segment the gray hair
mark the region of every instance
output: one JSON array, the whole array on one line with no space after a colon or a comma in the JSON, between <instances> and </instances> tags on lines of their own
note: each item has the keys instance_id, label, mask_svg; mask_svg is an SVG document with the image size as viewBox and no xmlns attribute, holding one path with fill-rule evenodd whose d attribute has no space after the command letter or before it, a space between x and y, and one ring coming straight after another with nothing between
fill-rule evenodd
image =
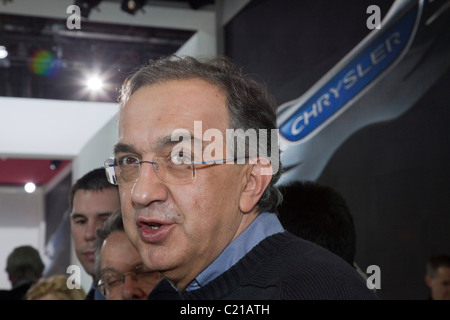
<instances>
[{"instance_id":1,"label":"gray hair","mask_svg":"<svg viewBox=\"0 0 450 320\"><path fill-rule=\"evenodd\" d=\"M132 94L142 87L174 80L201 79L218 87L225 93L230 121L231 128L244 130L255 129L259 141L260 139L259 129L271 130L277 129L276 116L277 107L275 101L268 91L265 85L252 79L244 74L226 57L205 58L201 60L191 57L180 57L172 55L159 60L152 61L149 65L142 67L126 79L122 87L119 100L121 110L125 105ZM281 174L281 168L272 175L271 182L264 192L257 204L259 212L269 211L276 212L277 207L282 201L282 195L275 186ZM271 135L269 134L263 147L266 155L273 155ZM278 144L276 144L276 156L279 164L279 153Z\"/></svg>"},{"instance_id":2,"label":"gray hair","mask_svg":"<svg viewBox=\"0 0 450 320\"><path fill-rule=\"evenodd\" d=\"M95 260L94 273L97 280L101 278L101 251L103 243L108 236L112 233L116 231L125 232L122 217L121 211L119 210L114 211L109 218L104 222L101 228L97 229L96 233L95 248Z\"/></svg>"}]
</instances>

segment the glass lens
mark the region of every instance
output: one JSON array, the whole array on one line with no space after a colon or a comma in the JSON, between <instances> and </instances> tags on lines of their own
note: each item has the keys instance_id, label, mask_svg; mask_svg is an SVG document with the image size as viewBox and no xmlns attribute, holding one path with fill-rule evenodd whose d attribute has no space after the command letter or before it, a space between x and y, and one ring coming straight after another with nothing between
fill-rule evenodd
<instances>
[{"instance_id":1,"label":"glass lens","mask_svg":"<svg viewBox=\"0 0 450 320\"><path fill-rule=\"evenodd\" d=\"M98 283L98 287L101 293L105 296L106 296L105 285L102 279L100 279L100 281Z\"/></svg>"},{"instance_id":2,"label":"glass lens","mask_svg":"<svg viewBox=\"0 0 450 320\"><path fill-rule=\"evenodd\" d=\"M117 159L118 166L116 168L116 174L118 178L118 184L122 185L126 185L131 184L135 182L139 174L140 165L140 161L138 158L131 156L124 156Z\"/></svg>"},{"instance_id":3,"label":"glass lens","mask_svg":"<svg viewBox=\"0 0 450 320\"><path fill-rule=\"evenodd\" d=\"M115 170L115 159L113 158L109 158L105 160L104 164L106 176L109 183L116 185L118 184L117 178Z\"/></svg>"},{"instance_id":4,"label":"glass lens","mask_svg":"<svg viewBox=\"0 0 450 320\"><path fill-rule=\"evenodd\" d=\"M191 182L194 176L193 174L194 170L194 165L181 162L175 163L171 159L167 160L166 159L162 159L158 161L159 165L159 170L155 170L158 175L160 179L168 183L175 184L183 184Z\"/></svg>"},{"instance_id":5,"label":"glass lens","mask_svg":"<svg viewBox=\"0 0 450 320\"><path fill-rule=\"evenodd\" d=\"M105 276L102 282L102 285L104 289L105 293L105 295L108 295L109 294L117 288L119 288L122 283L122 276L118 274L110 274Z\"/></svg>"},{"instance_id":6,"label":"glass lens","mask_svg":"<svg viewBox=\"0 0 450 320\"><path fill-rule=\"evenodd\" d=\"M140 283L146 286L151 286L149 285L155 286L160 280L161 279L159 273L155 271L152 272L148 271L148 272L141 273L137 279L138 283Z\"/></svg>"},{"instance_id":7,"label":"glass lens","mask_svg":"<svg viewBox=\"0 0 450 320\"><path fill-rule=\"evenodd\" d=\"M147 164L152 165L155 172L160 179L164 182L172 184L185 184L191 182L194 176L195 169L193 164L187 164L183 162L174 163L172 159L162 158L155 158L154 162L146 161L140 161L138 158L130 156L125 156L117 159L113 158L109 158L104 162L105 170L108 181L112 184L124 186L135 183L139 176L140 166Z\"/></svg>"},{"instance_id":8,"label":"glass lens","mask_svg":"<svg viewBox=\"0 0 450 320\"><path fill-rule=\"evenodd\" d=\"M140 266L142 267L139 267L135 274L135 278L138 283L148 286L151 285L155 285L159 282L161 277L159 272L153 271L151 271L144 266Z\"/></svg>"}]
</instances>

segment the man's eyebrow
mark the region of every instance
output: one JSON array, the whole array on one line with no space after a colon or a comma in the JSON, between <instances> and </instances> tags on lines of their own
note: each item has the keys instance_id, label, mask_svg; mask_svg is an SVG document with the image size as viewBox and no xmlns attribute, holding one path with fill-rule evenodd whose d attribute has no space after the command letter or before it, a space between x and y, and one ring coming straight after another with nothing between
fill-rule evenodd
<instances>
[{"instance_id":1,"label":"man's eyebrow","mask_svg":"<svg viewBox=\"0 0 450 320\"><path fill-rule=\"evenodd\" d=\"M160 150L167 147L172 146L174 146L179 143L183 141L181 135L179 140L172 140L172 136L164 136L157 139L155 145L154 149L156 150ZM119 153L127 153L140 154L137 149L133 146L125 143L117 143L114 147L114 153L115 155ZM192 142L197 141L201 143L202 147L203 150L204 148L203 143L205 142L192 135L190 135L190 141Z\"/></svg>"},{"instance_id":2,"label":"man's eyebrow","mask_svg":"<svg viewBox=\"0 0 450 320\"><path fill-rule=\"evenodd\" d=\"M85 215L81 213L71 213L70 216L72 219L82 218L86 218L86 215Z\"/></svg>"},{"instance_id":3,"label":"man's eyebrow","mask_svg":"<svg viewBox=\"0 0 450 320\"><path fill-rule=\"evenodd\" d=\"M114 147L114 153L115 155L119 153L133 153L137 154L138 153L136 149L131 145L122 143L117 143Z\"/></svg>"},{"instance_id":4,"label":"man's eyebrow","mask_svg":"<svg viewBox=\"0 0 450 320\"><path fill-rule=\"evenodd\" d=\"M155 147L156 150L164 148L168 146L172 146L178 143L179 143L179 141L171 139L171 136L165 136L157 139Z\"/></svg>"},{"instance_id":5,"label":"man's eyebrow","mask_svg":"<svg viewBox=\"0 0 450 320\"><path fill-rule=\"evenodd\" d=\"M102 213L97 213L96 216L99 217L106 217L104 216L108 217L112 215L114 213L112 212L100 212Z\"/></svg>"},{"instance_id":6,"label":"man's eyebrow","mask_svg":"<svg viewBox=\"0 0 450 320\"><path fill-rule=\"evenodd\" d=\"M102 275L108 273L108 272L111 273L120 274L122 273L113 267L106 267L101 269L101 273ZM142 261L140 261L136 263L130 268L130 271L133 270L135 271L139 269L137 268L145 267L145 266Z\"/></svg>"},{"instance_id":7,"label":"man's eyebrow","mask_svg":"<svg viewBox=\"0 0 450 320\"><path fill-rule=\"evenodd\" d=\"M159 147L161 148L166 146L175 145L186 140L186 139L187 138L183 139L183 136L179 136L179 140L172 140L172 138L171 136L168 136L158 139L157 143L157 147ZM192 134L189 134L189 138L188 140L192 143L196 141L200 143L202 145L202 149L204 149L203 143L206 142L196 137Z\"/></svg>"},{"instance_id":8,"label":"man's eyebrow","mask_svg":"<svg viewBox=\"0 0 450 320\"><path fill-rule=\"evenodd\" d=\"M109 272L112 273L120 274L120 272L114 268L110 267L106 267L106 268L101 269L101 273L102 275Z\"/></svg>"},{"instance_id":9,"label":"man's eyebrow","mask_svg":"<svg viewBox=\"0 0 450 320\"><path fill-rule=\"evenodd\" d=\"M81 213L79 213L73 212L75 213L71 213L70 216L72 219L83 218L87 219L88 218L85 214ZM112 212L101 212L96 214L96 217L108 217L112 215Z\"/></svg>"}]
</instances>

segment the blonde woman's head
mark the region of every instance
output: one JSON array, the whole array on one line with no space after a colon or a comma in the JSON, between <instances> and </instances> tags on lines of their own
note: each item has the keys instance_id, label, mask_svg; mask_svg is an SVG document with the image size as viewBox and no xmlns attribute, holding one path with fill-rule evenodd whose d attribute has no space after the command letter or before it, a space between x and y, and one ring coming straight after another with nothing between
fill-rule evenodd
<instances>
[{"instance_id":1,"label":"blonde woman's head","mask_svg":"<svg viewBox=\"0 0 450 320\"><path fill-rule=\"evenodd\" d=\"M82 288L78 289L69 289L67 285L67 281L68 277L64 275L56 275L46 278L42 278L29 289L26 296L28 300L84 300L86 296L85 292Z\"/></svg>"}]
</instances>

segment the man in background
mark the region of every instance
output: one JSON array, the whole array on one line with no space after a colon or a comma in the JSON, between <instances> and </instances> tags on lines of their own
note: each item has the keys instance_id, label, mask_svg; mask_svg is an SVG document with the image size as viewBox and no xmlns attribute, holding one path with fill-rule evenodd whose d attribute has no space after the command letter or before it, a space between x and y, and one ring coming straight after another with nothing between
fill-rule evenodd
<instances>
[{"instance_id":1,"label":"man in background","mask_svg":"<svg viewBox=\"0 0 450 320\"><path fill-rule=\"evenodd\" d=\"M425 280L426 284L430 289L429 300L450 300L450 256L446 254L437 254L431 256L428 260L426 266L426 271Z\"/></svg>"},{"instance_id":2,"label":"man in background","mask_svg":"<svg viewBox=\"0 0 450 320\"><path fill-rule=\"evenodd\" d=\"M71 232L75 250L78 259L87 273L92 276L93 280L91 287L86 296L86 300L103 300L104 298L97 286L98 279L95 276L95 247L96 231L106 220L113 212L120 208L119 194L117 186L111 185L107 180L105 176L104 169L95 169L82 176L72 187L69 196L69 201L71 209L70 219L71 223Z\"/></svg>"},{"instance_id":3,"label":"man in background","mask_svg":"<svg viewBox=\"0 0 450 320\"><path fill-rule=\"evenodd\" d=\"M15 248L8 256L6 270L12 286L12 290L0 290L0 300L25 300L27 291L36 281L42 277L42 273L45 267L38 251L38 250L29 245L26 245Z\"/></svg>"},{"instance_id":4,"label":"man in background","mask_svg":"<svg viewBox=\"0 0 450 320\"><path fill-rule=\"evenodd\" d=\"M302 238L318 244L344 259L348 263L353 266L354 262L356 247L356 236L354 226L353 218L347 205L343 197L335 190L330 187L326 186L310 181L297 181L290 184L278 187L283 195L283 201L278 210L280 216L280 220L285 229Z\"/></svg>"},{"instance_id":5,"label":"man in background","mask_svg":"<svg viewBox=\"0 0 450 320\"><path fill-rule=\"evenodd\" d=\"M120 211L116 211L104 224L97 232L96 249L96 259L95 263L96 277L100 279L99 284L100 290L107 300L145 300L150 292L158 283L161 278L160 272L151 271L144 265L138 252L132 245L125 232L122 219L122 215Z\"/></svg>"},{"instance_id":6,"label":"man in background","mask_svg":"<svg viewBox=\"0 0 450 320\"><path fill-rule=\"evenodd\" d=\"M278 210L281 221L286 230L304 239L315 243L327 249L340 257L356 269L363 278L367 281L367 276L359 267L355 262L356 246L356 235L353 218L349 208L343 196L336 190L330 187L311 181L296 181L289 184L278 187L283 195L283 201Z\"/></svg>"}]
</instances>

